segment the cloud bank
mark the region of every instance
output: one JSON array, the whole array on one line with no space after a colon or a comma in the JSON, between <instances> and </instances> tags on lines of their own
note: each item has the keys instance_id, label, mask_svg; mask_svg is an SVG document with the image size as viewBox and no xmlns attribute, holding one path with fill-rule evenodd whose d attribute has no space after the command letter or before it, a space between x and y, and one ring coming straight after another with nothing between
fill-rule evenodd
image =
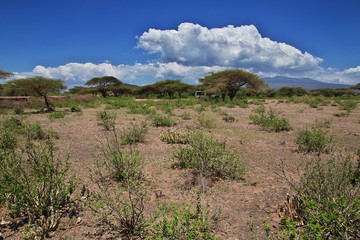
<instances>
[{"instance_id":1,"label":"cloud bank","mask_svg":"<svg viewBox=\"0 0 360 240\"><path fill-rule=\"evenodd\" d=\"M254 72L261 77L281 75L291 77L307 77L326 82L356 84L360 78L360 66L343 70L331 69L325 69L320 66L322 59L311 55L285 43L280 43L262 36L254 25L249 25L237 27L231 26L209 29L193 23L181 23L176 30L164 30L150 29L139 37L137 47L144 50L150 54L155 54L153 62L144 64L138 63L131 65L122 64L114 65L108 61L99 64L91 63L69 63L55 67L36 66L32 72L20 73L15 77L19 78L37 75L65 80L68 86L82 85L93 77L114 76L124 82L140 85L148 84L165 79L179 79L191 84L196 84L198 79L210 72L215 72L230 68L239 68Z\"/></svg>"},{"instance_id":2,"label":"cloud bank","mask_svg":"<svg viewBox=\"0 0 360 240\"><path fill-rule=\"evenodd\" d=\"M138 48L142 48L150 53L160 54L160 62L174 62L188 66L223 66L237 68L245 68L250 69L255 72L283 72L285 73L311 71L318 69L322 59L313 56L307 52L303 53L299 50L291 46L284 43L280 43L261 36L256 27L252 25L236 27L230 25L226 27L209 29L196 24L188 23L183 23L179 25L178 30L163 30L151 29L139 37Z\"/></svg>"}]
</instances>

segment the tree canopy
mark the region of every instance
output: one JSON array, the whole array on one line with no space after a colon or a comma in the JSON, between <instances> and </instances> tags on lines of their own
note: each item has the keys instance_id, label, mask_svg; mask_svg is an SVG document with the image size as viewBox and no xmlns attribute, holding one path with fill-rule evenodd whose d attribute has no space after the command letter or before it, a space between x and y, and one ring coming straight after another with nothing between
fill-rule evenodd
<instances>
[{"instance_id":1,"label":"tree canopy","mask_svg":"<svg viewBox=\"0 0 360 240\"><path fill-rule=\"evenodd\" d=\"M4 91L6 95L11 96L20 96L18 95L27 96L39 96L44 98L46 106L50 111L51 109L50 104L46 96L50 93L58 93L62 90L67 88L62 80L58 79L44 78L46 77L37 76L36 77L26 78L7 81L4 85Z\"/></svg>"},{"instance_id":2,"label":"tree canopy","mask_svg":"<svg viewBox=\"0 0 360 240\"><path fill-rule=\"evenodd\" d=\"M351 85L350 89L359 90L360 90L360 83L356 84L358 85L352 86Z\"/></svg>"},{"instance_id":3,"label":"tree canopy","mask_svg":"<svg viewBox=\"0 0 360 240\"><path fill-rule=\"evenodd\" d=\"M149 85L143 86L135 90L135 93L147 96L150 94L159 94L161 98L162 97L167 96L170 98L174 97L175 93L178 93L179 97L181 98L183 94L187 92L194 91L194 86L181 82L181 80L166 79L166 80L159 81Z\"/></svg>"},{"instance_id":4,"label":"tree canopy","mask_svg":"<svg viewBox=\"0 0 360 240\"><path fill-rule=\"evenodd\" d=\"M13 76L15 74L8 72L6 72L0 69L0 79L6 79Z\"/></svg>"},{"instance_id":5,"label":"tree canopy","mask_svg":"<svg viewBox=\"0 0 360 240\"><path fill-rule=\"evenodd\" d=\"M203 84L203 88L207 91L213 93L217 93L221 95L224 101L226 95L228 95L232 101L241 87L246 85L247 88L258 89L267 87L267 86L263 79L259 78L256 74L239 69L232 69L230 70L226 70L214 73L211 71L210 75L198 80Z\"/></svg>"},{"instance_id":6,"label":"tree canopy","mask_svg":"<svg viewBox=\"0 0 360 240\"><path fill-rule=\"evenodd\" d=\"M105 76L103 77L97 77L93 78L85 83L85 85L89 86L93 86L96 88L96 92L99 92L104 98L108 96L109 92L114 86L121 86L122 84L122 82L115 77L111 76Z\"/></svg>"}]
</instances>

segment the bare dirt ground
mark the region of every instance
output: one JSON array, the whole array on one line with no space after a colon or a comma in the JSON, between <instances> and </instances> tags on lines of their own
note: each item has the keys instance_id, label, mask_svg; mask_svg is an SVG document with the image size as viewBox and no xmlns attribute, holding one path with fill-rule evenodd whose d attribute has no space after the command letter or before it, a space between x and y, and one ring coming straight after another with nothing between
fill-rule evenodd
<instances>
[{"instance_id":1,"label":"bare dirt ground","mask_svg":"<svg viewBox=\"0 0 360 240\"><path fill-rule=\"evenodd\" d=\"M289 174L296 177L297 169L304 161L304 157L296 151L295 138L298 129L311 126L316 120L321 121L332 119L330 133L335 135L335 148L340 149L348 148L348 152L354 152L358 149L360 142L360 109L359 105L348 117L334 117L333 113L340 113L339 106L324 106L321 111L302 103L280 103L276 100L267 100L264 107L282 111L281 115L289 120L293 130L279 133L263 131L258 126L251 123L249 116L258 105L251 105L247 108L236 108L220 107L220 109L235 117L235 122L226 122L222 120L219 112L213 112L209 107L204 113L206 117L216 120L216 128L203 130L219 141L226 141L227 146L236 150L246 165L246 173L245 180L241 181L221 180L208 185L207 191L210 201L210 205L213 210L221 209L220 221L215 229L215 234L222 239L250 239L247 223L250 212L257 232L265 219L274 225L274 232L280 220L277 211L278 206L284 203L287 193L291 193L289 185L281 176L280 162L282 161ZM125 129L132 123L147 122L149 129L145 141L136 146L145 157L146 166L145 171L145 176L151 187L149 191L150 203L147 211L151 212L156 199L155 193L161 191L160 200L168 202L188 202L192 192L182 187L187 177L187 170L177 170L171 169L171 158L174 146L161 141L159 135L166 127L151 127L151 119L148 115L129 114L126 108L118 110L110 110L117 113L116 128L120 130ZM88 168L93 168L93 159L97 156L99 141L104 141L104 131L96 117L96 112L100 110L103 106L96 109L90 108L84 109L81 115L74 113L68 113L65 118L50 120L46 114L27 114L24 120L30 122L40 121L43 128L50 128L59 133L57 144L63 157L68 153L72 166L80 182L79 187L83 184L92 189ZM106 226L83 205L76 216L72 218L64 217L61 222L57 231L51 234L53 239L119 239L112 231L105 231ZM194 121L200 114L192 108L175 109L172 117L177 123L176 128L193 130L198 128ZM8 239L21 239L22 235L18 230L3 229L3 238ZM191 119L185 121L181 116L185 111L190 113ZM10 116L0 115L2 119Z\"/></svg>"}]
</instances>

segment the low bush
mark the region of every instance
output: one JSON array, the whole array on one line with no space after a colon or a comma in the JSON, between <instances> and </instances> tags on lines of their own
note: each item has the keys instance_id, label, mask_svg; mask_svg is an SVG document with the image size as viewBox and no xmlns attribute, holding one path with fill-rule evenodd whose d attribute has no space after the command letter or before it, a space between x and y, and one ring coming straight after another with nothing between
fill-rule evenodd
<instances>
[{"instance_id":1,"label":"low bush","mask_svg":"<svg viewBox=\"0 0 360 240\"><path fill-rule=\"evenodd\" d=\"M9 210L12 217L24 216L29 219L29 225L24 232L25 237L43 239L48 236L49 231L53 231L57 228L61 215L61 210L70 206L70 197L73 192L76 185L73 177L69 178L68 174L70 165L68 159L64 160L55 157L55 148L54 144L51 140L47 140L41 144L29 144L19 152L10 149L0 153L0 190L0 202L4 202Z\"/></svg>"},{"instance_id":2,"label":"low bush","mask_svg":"<svg viewBox=\"0 0 360 240\"><path fill-rule=\"evenodd\" d=\"M339 156L330 158L329 160L325 160L318 157L307 161L300 180L297 184L293 182L293 187L295 191L299 204L297 211L298 220L301 220L304 224L303 230L300 236L304 236L307 239L357 239L360 235L360 201L359 182L353 182L355 172L356 174L356 169L353 164L352 156L340 154Z\"/></svg>"},{"instance_id":3,"label":"low bush","mask_svg":"<svg viewBox=\"0 0 360 240\"><path fill-rule=\"evenodd\" d=\"M96 114L97 117L101 122L97 125L102 126L106 129L104 130L111 130L115 128L116 114L115 112L99 111Z\"/></svg>"},{"instance_id":4,"label":"low bush","mask_svg":"<svg viewBox=\"0 0 360 240\"><path fill-rule=\"evenodd\" d=\"M355 101L350 100L346 100L342 102L341 103L341 109L346 111L348 111L346 112L350 114L352 111L353 110L357 107L357 102Z\"/></svg>"},{"instance_id":5,"label":"low bush","mask_svg":"<svg viewBox=\"0 0 360 240\"><path fill-rule=\"evenodd\" d=\"M166 142L172 144L187 144L189 140L189 133L181 130L179 129L167 129L169 130L160 133L160 137L161 141Z\"/></svg>"},{"instance_id":6,"label":"low bush","mask_svg":"<svg viewBox=\"0 0 360 240\"><path fill-rule=\"evenodd\" d=\"M127 129L122 131L120 134L120 140L122 144L133 144L139 142L143 142L145 139L146 134L148 131L148 129L145 122L144 124L144 122L139 125L137 124L132 124L132 126L131 127Z\"/></svg>"},{"instance_id":7,"label":"low bush","mask_svg":"<svg viewBox=\"0 0 360 240\"><path fill-rule=\"evenodd\" d=\"M279 113L270 108L270 109L266 114L266 111L264 107L263 109L262 107L257 109L258 115L250 115L249 118L256 124L261 126L261 128L269 131L273 131L277 132L282 131L288 131L292 129L287 119L286 118L282 118L278 117Z\"/></svg>"},{"instance_id":8,"label":"low bush","mask_svg":"<svg viewBox=\"0 0 360 240\"><path fill-rule=\"evenodd\" d=\"M15 108L14 111L15 114L19 115L24 113L24 109L22 108Z\"/></svg>"},{"instance_id":9,"label":"low bush","mask_svg":"<svg viewBox=\"0 0 360 240\"><path fill-rule=\"evenodd\" d=\"M165 126L169 127L177 124L176 123L172 118L171 118L167 116L163 116L159 114L157 115L155 115L152 121L153 125L157 127L161 126Z\"/></svg>"},{"instance_id":10,"label":"low bush","mask_svg":"<svg viewBox=\"0 0 360 240\"><path fill-rule=\"evenodd\" d=\"M195 121L197 125L203 128L207 129L211 129L216 127L216 123L214 119L207 118L203 115L200 115Z\"/></svg>"},{"instance_id":11,"label":"low bush","mask_svg":"<svg viewBox=\"0 0 360 240\"><path fill-rule=\"evenodd\" d=\"M203 204L201 200L201 195L199 192L196 199L196 206L193 206L193 200L188 204L183 203L180 207L175 204L162 204L159 208L154 217L149 221L152 223L149 227L146 239L218 239L213 235L212 231L218 219L217 214L211 216L208 203Z\"/></svg>"},{"instance_id":12,"label":"low bush","mask_svg":"<svg viewBox=\"0 0 360 240\"><path fill-rule=\"evenodd\" d=\"M244 165L237 154L226 149L225 144L212 139L199 132L198 132L189 137L189 145L184 147L178 146L177 150L173 154L173 159L174 163L172 165L173 168L189 168L193 170L195 174L202 175L206 177L219 178L240 179L244 176L245 169Z\"/></svg>"},{"instance_id":13,"label":"low bush","mask_svg":"<svg viewBox=\"0 0 360 240\"><path fill-rule=\"evenodd\" d=\"M116 231L123 236L130 237L136 236L139 238L143 234L146 224L144 213L147 196L146 187L143 180L143 158L139 151L135 150L130 146L128 150L122 148L121 142L114 132L110 132L107 136L107 142L100 147L100 154L95 160L95 168L89 168L91 179L99 188L90 196L88 204L91 210L96 214L101 217L104 223L112 229ZM115 182L109 181L114 179Z\"/></svg>"},{"instance_id":14,"label":"low bush","mask_svg":"<svg viewBox=\"0 0 360 240\"><path fill-rule=\"evenodd\" d=\"M64 118L66 114L66 112L62 111L58 112L53 112L49 114L48 115L49 118L51 119Z\"/></svg>"},{"instance_id":15,"label":"low bush","mask_svg":"<svg viewBox=\"0 0 360 240\"><path fill-rule=\"evenodd\" d=\"M304 152L309 153L311 152L316 153L319 155L322 153L327 153L331 151L332 149L331 143L333 142L333 136L328 136L328 131L323 129L317 125L315 124L310 130L306 128L304 129L300 129L298 132L295 142L297 144L299 153L300 152Z\"/></svg>"}]
</instances>

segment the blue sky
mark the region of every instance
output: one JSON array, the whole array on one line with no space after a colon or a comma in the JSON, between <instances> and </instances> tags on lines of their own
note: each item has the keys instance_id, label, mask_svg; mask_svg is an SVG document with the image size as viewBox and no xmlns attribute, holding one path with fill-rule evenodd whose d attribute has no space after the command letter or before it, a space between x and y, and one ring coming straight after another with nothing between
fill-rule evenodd
<instances>
[{"instance_id":1,"label":"blue sky","mask_svg":"<svg viewBox=\"0 0 360 240\"><path fill-rule=\"evenodd\" d=\"M279 1L275 0L231 1L227 0L219 1L194 1L99 0L56 0L48 1L32 0L0 0L0 64L3 70L17 73L17 78L38 75L63 79L68 86L81 85L92 77L114 75L124 82L142 85L168 78L179 79L189 83L195 83L209 71L217 71L229 68L240 68L254 72L263 77L281 75L293 77L308 77L327 82L354 84L360 82L360 1L356 0L333 1L329 0L295 0Z\"/></svg>"}]
</instances>

